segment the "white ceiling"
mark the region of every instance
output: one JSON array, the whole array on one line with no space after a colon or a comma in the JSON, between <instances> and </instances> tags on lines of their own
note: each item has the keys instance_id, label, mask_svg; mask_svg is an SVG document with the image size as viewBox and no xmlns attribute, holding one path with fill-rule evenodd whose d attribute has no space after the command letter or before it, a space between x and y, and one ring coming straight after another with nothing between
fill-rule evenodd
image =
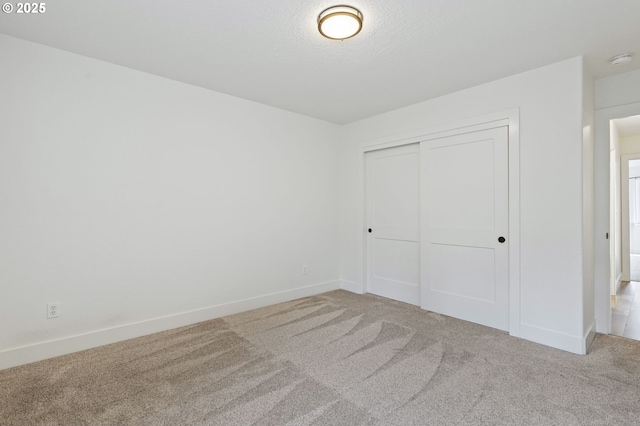
<instances>
[{"instance_id":1,"label":"white ceiling","mask_svg":"<svg viewBox=\"0 0 640 426\"><path fill-rule=\"evenodd\" d=\"M320 36L316 28L318 14L327 7L343 3L326 0L281 0L259 1L217 0L59 0L46 3L46 13L39 15L0 14L0 33L24 39L333 122L343 124L510 75L584 54L595 76L599 77L640 68L640 0L349 0L345 3L360 9L364 16L364 28L356 38L334 42ZM623 52L636 52L634 63L618 68L609 67L608 58Z\"/></svg>"}]
</instances>

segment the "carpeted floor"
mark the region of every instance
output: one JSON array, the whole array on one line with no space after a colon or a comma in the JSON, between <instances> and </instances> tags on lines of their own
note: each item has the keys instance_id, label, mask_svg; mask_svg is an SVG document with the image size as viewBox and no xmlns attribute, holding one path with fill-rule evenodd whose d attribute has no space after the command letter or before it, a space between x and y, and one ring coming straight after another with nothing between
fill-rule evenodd
<instances>
[{"instance_id":1,"label":"carpeted floor","mask_svg":"<svg viewBox=\"0 0 640 426\"><path fill-rule=\"evenodd\" d=\"M499 331L425 311L413 306L373 296L337 291L19 367L0 372L0 425L152 424L169 425L369 425L500 425L605 425L640 424L640 342L617 337L598 335L588 356L575 355L511 337Z\"/></svg>"}]
</instances>

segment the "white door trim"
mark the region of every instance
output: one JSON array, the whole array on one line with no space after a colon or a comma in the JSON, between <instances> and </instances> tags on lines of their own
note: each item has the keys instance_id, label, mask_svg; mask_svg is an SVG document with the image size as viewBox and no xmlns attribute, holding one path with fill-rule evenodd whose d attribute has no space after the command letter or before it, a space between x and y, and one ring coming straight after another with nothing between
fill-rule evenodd
<instances>
[{"instance_id":1,"label":"white door trim","mask_svg":"<svg viewBox=\"0 0 640 426\"><path fill-rule=\"evenodd\" d=\"M595 184L594 193L594 273L596 332L610 334L611 307L610 290L610 247L609 242L606 238L606 234L611 232L610 227L610 131L610 120L640 114L640 102L625 105L595 110L594 133L594 180Z\"/></svg>"},{"instance_id":2,"label":"white door trim","mask_svg":"<svg viewBox=\"0 0 640 426\"><path fill-rule=\"evenodd\" d=\"M432 127L427 129L364 141L360 142L358 150L359 161L357 162L358 196L357 228L360 236L357 245L357 260L358 264L356 282L352 288L357 293L366 293L366 201L365 152L413 143L504 126L508 126L509 139L509 234L511 243L509 247L509 304L510 308L509 331L510 335L520 337L520 206L520 149L519 126L519 108L514 108L495 113Z\"/></svg>"}]
</instances>

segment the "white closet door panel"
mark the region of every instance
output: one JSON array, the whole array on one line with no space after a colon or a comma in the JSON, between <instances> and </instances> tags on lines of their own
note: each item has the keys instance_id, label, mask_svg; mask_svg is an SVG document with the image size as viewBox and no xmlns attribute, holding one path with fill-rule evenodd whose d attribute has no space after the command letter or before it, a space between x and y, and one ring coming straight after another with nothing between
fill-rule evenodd
<instances>
[{"instance_id":1,"label":"white closet door panel","mask_svg":"<svg viewBox=\"0 0 640 426\"><path fill-rule=\"evenodd\" d=\"M421 241L421 306L425 309L508 331L509 321L508 266L508 130L504 127L453 136L421 143L421 212L422 218Z\"/></svg>"},{"instance_id":2,"label":"white closet door panel","mask_svg":"<svg viewBox=\"0 0 640 426\"><path fill-rule=\"evenodd\" d=\"M420 301L419 282L420 259L419 254L419 144L405 146L374 151L366 154L367 180L367 207L367 228L372 231L367 233L367 291L374 294L417 305Z\"/></svg>"}]
</instances>

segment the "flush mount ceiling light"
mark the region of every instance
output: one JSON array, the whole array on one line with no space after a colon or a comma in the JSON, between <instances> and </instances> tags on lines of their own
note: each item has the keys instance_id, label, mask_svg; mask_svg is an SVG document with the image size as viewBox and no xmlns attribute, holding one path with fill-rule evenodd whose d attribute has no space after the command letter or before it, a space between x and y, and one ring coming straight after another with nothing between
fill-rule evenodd
<instances>
[{"instance_id":1,"label":"flush mount ceiling light","mask_svg":"<svg viewBox=\"0 0 640 426\"><path fill-rule=\"evenodd\" d=\"M318 29L321 34L329 39L342 40L352 37L359 33L362 28L363 18L362 13L353 7L341 5L331 7L323 11L318 17Z\"/></svg>"},{"instance_id":2,"label":"flush mount ceiling light","mask_svg":"<svg viewBox=\"0 0 640 426\"><path fill-rule=\"evenodd\" d=\"M623 53L625 54L620 54L613 57L609 60L610 64L613 66L618 66L627 64L631 62L632 60L632 56L634 56L630 53Z\"/></svg>"}]
</instances>

